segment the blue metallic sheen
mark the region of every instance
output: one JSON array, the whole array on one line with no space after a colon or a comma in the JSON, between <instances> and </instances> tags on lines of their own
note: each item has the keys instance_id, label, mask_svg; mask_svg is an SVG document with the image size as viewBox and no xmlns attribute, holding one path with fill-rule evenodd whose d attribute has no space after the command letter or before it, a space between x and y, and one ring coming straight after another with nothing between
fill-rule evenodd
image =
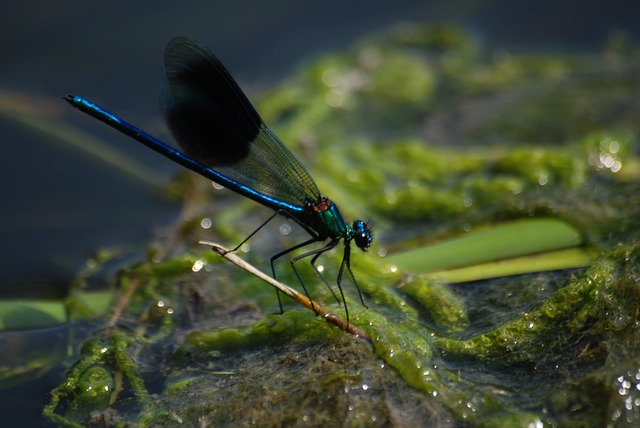
<instances>
[{"instance_id":1,"label":"blue metallic sheen","mask_svg":"<svg viewBox=\"0 0 640 428\"><path fill-rule=\"evenodd\" d=\"M80 96L67 95L64 99L79 110L105 123L126 135L131 137L157 152L165 156L179 164L223 186L227 187L244 196L275 210L303 211L303 207L287 203L258 192L247 186L239 183L221 174L201 163L191 158L172 147L123 120L94 103Z\"/></svg>"}]
</instances>

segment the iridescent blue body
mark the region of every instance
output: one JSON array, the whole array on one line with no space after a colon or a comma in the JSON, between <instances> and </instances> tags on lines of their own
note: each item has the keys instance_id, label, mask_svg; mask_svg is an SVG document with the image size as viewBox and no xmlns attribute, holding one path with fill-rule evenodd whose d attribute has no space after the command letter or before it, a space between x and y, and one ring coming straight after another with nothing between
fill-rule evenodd
<instances>
[{"instance_id":1,"label":"iridescent blue body","mask_svg":"<svg viewBox=\"0 0 640 428\"><path fill-rule=\"evenodd\" d=\"M197 41L182 36L170 41L165 54L165 81L161 97L161 106L168 125L184 153L157 139L84 98L70 95L64 98L71 105L116 129L185 167L237 193L276 211L263 225L279 214L291 219L309 233L310 239L271 257L272 272L275 278L274 260L314 242L330 241L323 246L292 258L292 266L306 292L303 282L295 267L295 261L309 256L313 266L319 256L337 245L340 240L344 241L344 256L338 275L337 283L344 302L341 283L345 266L353 281L357 285L350 268L350 245L352 241L364 251L372 244L372 235L366 223L359 220L350 225L345 222L337 206L327 197L323 196L307 170L273 132L267 127L230 74L214 55Z\"/></svg>"}]
</instances>

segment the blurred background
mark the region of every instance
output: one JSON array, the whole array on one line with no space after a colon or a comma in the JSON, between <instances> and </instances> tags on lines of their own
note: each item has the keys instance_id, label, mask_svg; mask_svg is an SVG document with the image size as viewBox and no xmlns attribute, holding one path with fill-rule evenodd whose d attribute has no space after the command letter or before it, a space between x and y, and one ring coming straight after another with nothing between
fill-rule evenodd
<instances>
[{"instance_id":1,"label":"blurred background","mask_svg":"<svg viewBox=\"0 0 640 428\"><path fill-rule=\"evenodd\" d=\"M454 0L438 1L397 0L393 2L374 2L365 0L308 2L285 0L266 2L162 2L140 1L127 4L71 0L54 4L42 1L11 2L3 7L3 24L0 28L0 90L6 103L28 100L49 111L56 120L75 125L105 140L168 179L179 167L72 109L60 98L67 93L84 95L152 134L167 137L156 105L166 42L176 35L189 35L205 43L226 65L250 96L289 74L320 53L347 47L363 36L378 32L404 21L425 21L458 24L488 45L507 50L588 51L600 48L613 32L619 31L632 40L638 38L638 4L630 1L515 1L501 0L471 2ZM179 206L78 151L70 150L4 116L0 116L2 139L0 202L0 261L3 280L0 284L2 296L42 294L41 282L63 284L72 278L78 267L95 249L111 245L142 246L161 227L174 220Z\"/></svg>"},{"instance_id":2,"label":"blurred background","mask_svg":"<svg viewBox=\"0 0 640 428\"><path fill-rule=\"evenodd\" d=\"M83 95L157 137L168 137L157 109L165 45L175 35L188 35L201 41L222 60L251 98L324 52L346 49L359 39L407 21L457 24L495 51L592 52L600 49L613 34L619 33L637 43L639 36L640 3L628 1L568 0L563 2L498 0L470 1L451 0L379 2L368 0L305 2L286 0L263 2L194 1L184 2L151 1L121 2L67 0L63 2L27 1L4 4L0 32L0 107L19 108L23 102L46 112L56 122L73 125L105 141L154 171L163 185L180 167L68 106L61 98L67 94ZM150 239L177 219L179 202L93 158L0 113L0 241L0 297L39 297L63 293L84 262L98 249L113 246L137 248L142 258Z\"/></svg>"}]
</instances>

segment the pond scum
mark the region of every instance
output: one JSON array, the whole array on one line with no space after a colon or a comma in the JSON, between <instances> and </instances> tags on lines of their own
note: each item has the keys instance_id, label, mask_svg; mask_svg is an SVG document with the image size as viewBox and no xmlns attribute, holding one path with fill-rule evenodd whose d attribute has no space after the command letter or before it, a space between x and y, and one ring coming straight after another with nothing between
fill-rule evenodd
<instances>
[{"instance_id":1,"label":"pond scum","mask_svg":"<svg viewBox=\"0 0 640 428\"><path fill-rule=\"evenodd\" d=\"M509 52L483 46L459 28L427 25L403 25L357 43L353 48L317 59L259 99L256 106L262 117L310 168L319 185L340 202L346 218L370 213L378 244L367 254L354 254L351 265L367 298L368 308L361 307L356 291L346 286L351 321L371 336L371 343L347 334L289 302L281 316L273 291L196 242L209 238L234 245L268 212L249 202L205 188L200 180L187 175L171 185L185 195L186 219L169 239L152 245L148 261L120 268L112 295L118 301L94 317L84 287L98 278L103 267L118 260L105 256L79 277L67 307L80 328L69 336L68 370L42 413L58 425L218 426L248 424L263 426L395 426L636 426L640 421L640 244L640 146L638 138L640 119L640 51L620 34L612 35L598 52L565 55ZM570 252L551 253L554 269L535 263L545 252L513 254L524 267L517 276L484 275L482 269L510 258L509 254L492 257L493 245L481 245L470 253L487 253L488 261L463 280L445 280L407 258L412 249L429 248L486 228L525 220L549 220L576 233ZM340 314L341 309L320 280L309 293ZM268 251L256 250L238 254L268 271ZM467 268L456 249L439 271ZM290 285L298 284L284 262L277 278ZM340 251L321 260L324 267L333 270L340 262ZM535 233L551 243L558 238L544 228ZM287 236L264 238L286 246Z\"/></svg>"}]
</instances>

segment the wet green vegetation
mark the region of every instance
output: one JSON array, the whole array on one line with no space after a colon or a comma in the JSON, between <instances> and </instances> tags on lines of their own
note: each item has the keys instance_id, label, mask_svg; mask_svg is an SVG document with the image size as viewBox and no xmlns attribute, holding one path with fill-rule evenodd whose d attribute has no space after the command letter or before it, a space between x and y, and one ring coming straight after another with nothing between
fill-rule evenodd
<instances>
[{"instance_id":1,"label":"wet green vegetation","mask_svg":"<svg viewBox=\"0 0 640 428\"><path fill-rule=\"evenodd\" d=\"M532 426L542 423L570 426L635 425L640 419L640 207L640 157L639 128L640 50L617 35L604 43L601 53L557 54L507 52L484 46L460 29L442 26L405 25L362 41L351 49L311 61L277 87L262 94L255 105L267 124L298 154L347 219L372 216L376 241L369 254L353 253L352 267L367 298L368 308L361 307L356 290L345 285L351 321L369 333L371 342L350 336L287 301L284 315L278 314L275 292L195 242L213 237L219 242L239 243L269 212L226 192L213 191L199 179L184 176L170 186L185 195L185 221L168 240L152 245L148 262L122 267L112 284L119 301L95 319L95 310L76 315L75 319L94 315L91 337L70 337L69 369L43 413L59 425L125 425L130 422L152 426L291 425L399 426L414 425ZM273 230L266 232L241 256L267 271L270 252L296 239ZM480 231L515 224L505 238L458 245L433 269L433 248ZM331 294L310 269L302 268L311 296L342 313ZM484 263L496 264L512 258L525 267L512 276L486 274ZM327 278L334 278L342 256L340 250L322 259ZM286 262L278 267L278 279L294 287L298 285ZM78 295L103 264L99 262L74 286ZM517 246L527 235L544 242L543 247ZM451 280L452 269L475 268ZM485 257L460 261L463 256L480 253ZM540 229L526 232L533 219ZM211 219L211 227L203 228L202 218Z\"/></svg>"}]
</instances>

